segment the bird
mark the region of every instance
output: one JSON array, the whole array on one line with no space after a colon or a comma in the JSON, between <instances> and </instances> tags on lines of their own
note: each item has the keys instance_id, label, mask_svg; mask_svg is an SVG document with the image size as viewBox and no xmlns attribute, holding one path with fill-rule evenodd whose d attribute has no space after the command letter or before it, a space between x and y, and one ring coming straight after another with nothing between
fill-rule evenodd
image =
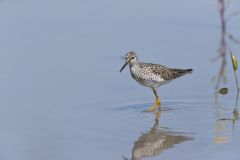
<instances>
[{"instance_id":1,"label":"bird","mask_svg":"<svg viewBox=\"0 0 240 160\"><path fill-rule=\"evenodd\" d=\"M157 88L172 81L173 80L187 74L191 74L193 71L193 69L185 69L169 68L165 66L158 64L147 63L139 62L138 57L136 52L132 51L129 52L125 54L125 62L121 69L120 70L120 74L126 66L129 65L130 71L132 78L140 84L147 87L151 88L155 96L155 102L152 107L147 111L152 112L156 109L157 106L161 107L160 106L161 101L157 93Z\"/></svg>"},{"instance_id":2,"label":"bird","mask_svg":"<svg viewBox=\"0 0 240 160\"><path fill-rule=\"evenodd\" d=\"M155 113L155 122L153 126L146 133L142 133L139 138L135 141L132 150L132 155L131 160L140 160L143 158L151 157L155 157L161 155L164 151L174 147L175 144L179 144L184 142L187 141L193 140L193 138L182 133L175 132L170 130L166 128L161 128L160 125L160 116L161 112L159 111ZM123 157L124 160L128 160L129 159L124 156Z\"/></svg>"}]
</instances>

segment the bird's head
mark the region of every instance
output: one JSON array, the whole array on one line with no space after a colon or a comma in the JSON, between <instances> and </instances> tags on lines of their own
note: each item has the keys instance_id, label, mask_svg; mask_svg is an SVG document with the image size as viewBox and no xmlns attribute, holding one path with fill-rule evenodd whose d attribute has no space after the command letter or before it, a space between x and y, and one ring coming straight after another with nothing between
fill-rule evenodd
<instances>
[{"instance_id":1,"label":"bird's head","mask_svg":"<svg viewBox=\"0 0 240 160\"><path fill-rule=\"evenodd\" d=\"M128 52L125 56L125 63L121 69L120 70L121 73L123 69L129 64L131 66L138 63L138 59L137 54L133 51Z\"/></svg>"}]
</instances>

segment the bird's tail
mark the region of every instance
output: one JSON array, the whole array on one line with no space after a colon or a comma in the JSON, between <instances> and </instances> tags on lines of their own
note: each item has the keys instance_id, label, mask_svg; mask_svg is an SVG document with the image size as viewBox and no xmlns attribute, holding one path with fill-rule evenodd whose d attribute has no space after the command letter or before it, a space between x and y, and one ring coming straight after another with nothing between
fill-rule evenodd
<instances>
[{"instance_id":1,"label":"bird's tail","mask_svg":"<svg viewBox=\"0 0 240 160\"><path fill-rule=\"evenodd\" d=\"M185 73L183 74L191 74L193 71L193 69L186 69L182 71Z\"/></svg>"},{"instance_id":2,"label":"bird's tail","mask_svg":"<svg viewBox=\"0 0 240 160\"><path fill-rule=\"evenodd\" d=\"M193 71L193 69L172 69L173 72L172 72L175 78L177 78L184 75L189 74L191 74Z\"/></svg>"}]
</instances>

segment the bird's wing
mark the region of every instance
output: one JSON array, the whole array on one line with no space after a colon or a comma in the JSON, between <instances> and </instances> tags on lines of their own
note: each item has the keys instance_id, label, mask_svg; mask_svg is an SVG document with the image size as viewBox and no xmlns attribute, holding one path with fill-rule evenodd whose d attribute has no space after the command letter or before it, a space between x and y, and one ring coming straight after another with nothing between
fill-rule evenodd
<instances>
[{"instance_id":1,"label":"bird's wing","mask_svg":"<svg viewBox=\"0 0 240 160\"><path fill-rule=\"evenodd\" d=\"M174 69L166 67L162 65L156 64L147 63L143 63L139 66L141 67L141 66L145 67L149 67L151 70L153 74L159 75L165 80L170 80L175 79L186 74L188 74L192 73L193 70L191 69Z\"/></svg>"},{"instance_id":2,"label":"bird's wing","mask_svg":"<svg viewBox=\"0 0 240 160\"><path fill-rule=\"evenodd\" d=\"M160 76L165 80L171 80L173 76L170 70L171 69L164 66L157 64L146 63L142 63L141 62L140 67L146 67L150 68L152 73Z\"/></svg>"}]
</instances>

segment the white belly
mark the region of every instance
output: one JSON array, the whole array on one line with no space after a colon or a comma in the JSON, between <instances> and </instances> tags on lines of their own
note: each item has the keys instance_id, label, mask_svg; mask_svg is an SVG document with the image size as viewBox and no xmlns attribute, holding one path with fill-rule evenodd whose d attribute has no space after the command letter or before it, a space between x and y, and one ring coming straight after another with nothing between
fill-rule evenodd
<instances>
[{"instance_id":1,"label":"white belly","mask_svg":"<svg viewBox=\"0 0 240 160\"><path fill-rule=\"evenodd\" d=\"M165 80L161 81L147 80L142 81L137 79L135 79L138 83L144 86L153 88L157 88L165 84L171 82L169 81L163 81Z\"/></svg>"}]
</instances>

